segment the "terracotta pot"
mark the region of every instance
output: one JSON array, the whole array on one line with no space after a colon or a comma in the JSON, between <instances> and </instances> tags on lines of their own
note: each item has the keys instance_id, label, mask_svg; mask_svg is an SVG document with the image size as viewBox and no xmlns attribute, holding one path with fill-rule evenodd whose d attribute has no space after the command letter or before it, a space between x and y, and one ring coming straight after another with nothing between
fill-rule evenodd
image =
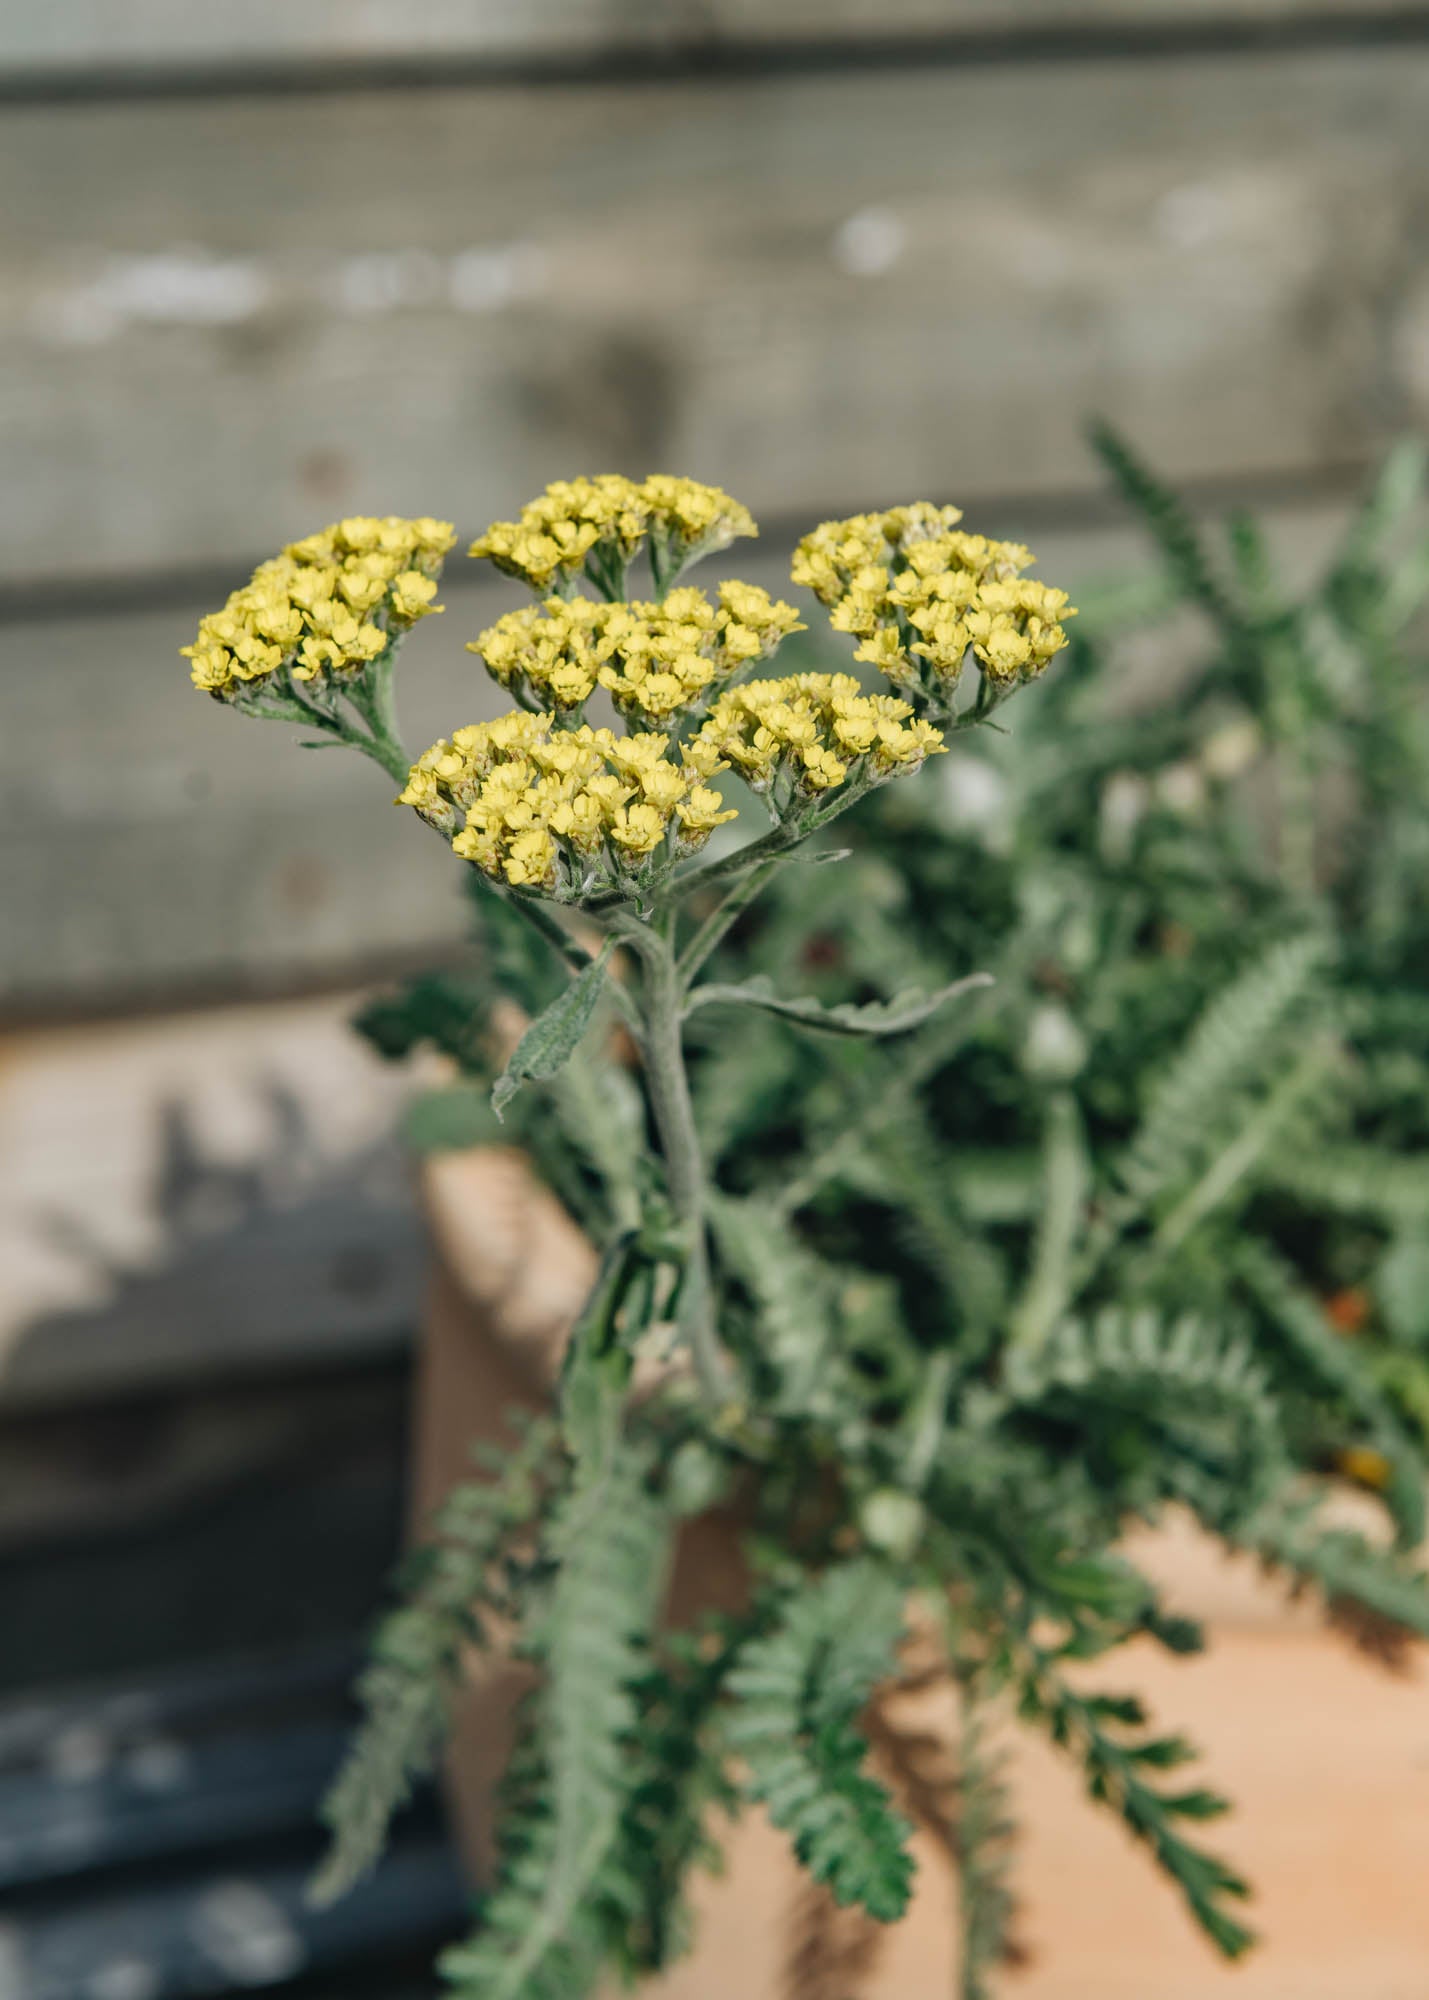
<instances>
[{"instance_id":1,"label":"terracotta pot","mask_svg":"<svg viewBox=\"0 0 1429 2000\"><path fill-rule=\"evenodd\" d=\"M1207 1779L1237 1800L1237 1815L1212 1831L1215 1843L1257 1886L1251 1917L1266 1941L1241 1967L1224 1969L1193 1929L1176 1896L1117 1823L1084 1798L1074 1769L1025 1731L1008 1732L1020 1842L1016 1868L1028 1962L1004 1977L1009 2000L1212 2000L1222 1989L1237 2000L1424 2000L1429 1991L1429 1697L1421 1662L1399 1676L1378 1672L1242 1562L1230 1561L1186 1523L1128 1548L1161 1584L1171 1604L1209 1622L1211 1650L1199 1659L1176 1661L1148 1643L1096 1665L1088 1680L1142 1696L1157 1715L1204 1747ZM436 1256L417 1402L415 1512L422 1520L467 1468L471 1443L501 1435L504 1411L548 1400L567 1324L595 1272L592 1249L514 1151L439 1155L424 1179ZM894 1928L874 1926L810 1891L781 1837L755 1814L728 1833L725 1874L698 1884L695 1953L645 1992L657 2000L917 2000L953 1992L957 1886L951 1859L926 1826L917 1834L918 1881L910 1916ZM507 1754L512 1706L524 1682L520 1668L479 1661L462 1705L445 1776L459 1839L478 1882L491 1868L492 1793ZM685 1534L675 1569L672 1616L738 1589L738 1571L728 1527L706 1521ZM900 1694L885 1710L890 1726L953 1742L956 1719L947 1693Z\"/></svg>"}]
</instances>

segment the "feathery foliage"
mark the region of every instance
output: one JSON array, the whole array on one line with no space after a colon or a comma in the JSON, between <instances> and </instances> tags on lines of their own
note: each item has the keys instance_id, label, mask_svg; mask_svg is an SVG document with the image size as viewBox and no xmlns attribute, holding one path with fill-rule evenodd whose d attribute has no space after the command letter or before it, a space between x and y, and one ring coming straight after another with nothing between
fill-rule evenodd
<instances>
[{"instance_id":1,"label":"feathery foliage","mask_svg":"<svg viewBox=\"0 0 1429 2000\"><path fill-rule=\"evenodd\" d=\"M726 1726L729 1746L748 1768L748 1795L765 1805L774 1824L789 1834L801 1862L841 1905L858 1903L879 1921L893 1921L906 1908L913 1872L906 1845L909 1829L880 1784L863 1769L867 1743L856 1721L879 1685L891 1675L904 1620L902 1592L889 1570L866 1562L848 1562L784 1591L771 1630L746 1645L729 1681L736 1704Z\"/></svg>"},{"instance_id":2,"label":"feathery foliage","mask_svg":"<svg viewBox=\"0 0 1429 2000\"><path fill-rule=\"evenodd\" d=\"M552 1422L533 1422L490 1480L464 1482L449 1495L433 1522L432 1539L403 1569L403 1601L379 1625L357 1691L365 1713L342 1770L324 1802L323 1818L334 1834L331 1851L312 1888L317 1901L334 1901L370 1870L380 1855L390 1819L432 1767L447 1732L451 1699L459 1683L463 1653L483 1640L482 1610L503 1607L507 1587L497 1568L542 1512L550 1492L558 1437Z\"/></svg>"},{"instance_id":3,"label":"feathery foliage","mask_svg":"<svg viewBox=\"0 0 1429 2000\"><path fill-rule=\"evenodd\" d=\"M1115 1810L1132 1834L1149 1847L1158 1865L1179 1887L1193 1915L1226 1956L1237 1957L1253 1943L1253 1935L1228 1911L1227 1901L1245 1898L1249 1887L1235 1872L1192 1840L1183 1827L1218 1817L1229 1809L1227 1800L1202 1788L1172 1789L1155 1782L1157 1774L1174 1770L1196 1755L1183 1738L1148 1731L1142 1705L1133 1697L1084 1694L1070 1685L1042 1650L1026 1641L1014 1671L1020 1715L1043 1729L1081 1764L1090 1798Z\"/></svg>"},{"instance_id":4,"label":"feathery foliage","mask_svg":"<svg viewBox=\"0 0 1429 2000\"><path fill-rule=\"evenodd\" d=\"M1429 1629L1429 1586L1415 1555L1429 1447L1429 678L1415 618L1429 593L1422 453L1396 452L1321 575L1292 586L1252 519L1216 534L1193 517L1124 440L1099 427L1096 444L1163 572L1085 606L1064 661L1018 697L1013 730L979 728L1009 694L969 653L961 691L898 650L908 635L872 575L902 576L895 515L889 551L841 600L840 624L899 672L949 752L917 783L874 787L823 848L834 809L854 802L800 778L848 769L808 735L817 718L775 718L815 764L763 769L739 705L748 697L692 695L689 718L764 785L771 828L745 848L686 858L668 823L672 798L712 825L712 797L664 764L645 812L662 859L497 827L513 870L500 884L472 869L476 970L424 981L367 1011L363 1027L382 1051L437 1050L453 1068L446 1104L427 1100L415 1121L433 1144L489 1137L491 1087L518 1051L502 1138L522 1145L603 1258L565 1359L556 1435L446 1521L365 1684L369 1718L328 1809L338 1840L326 1884L351 1881L375 1854L389 1813L431 1761L467 1645L482 1644L484 1611L499 1608L537 1681L511 1759L499 1873L473 1938L446 1957L452 1988L471 2000L577 2000L609 1975L663 1968L685 1947L687 1879L712 1855L711 1814L759 1801L786 1832L811 1885L792 1966L821 2000L840 1969L867 1963L874 1925L901 1913L912 1890L905 1811L940 1829L964 1881L963 2000L983 2000L1005 1960L1014 1845L993 1731L1022 1721L1046 1734L1176 1886L1212 1943L1230 1957L1248 1944L1237 1872L1199 1843L1224 1806L1176 1774L1192 1753L1131 1697L1086 1692L1080 1664L1138 1639L1194 1653L1203 1635L1118 1551L1126 1531L1183 1510L1384 1656ZM572 595L532 616L570 636L620 598L628 549L648 533L656 597L709 541L743 529L729 497L670 482L706 527L682 540L661 482L553 488L535 515L581 502L559 545L530 524L500 524L479 548L522 576L552 551L588 550L545 579ZM922 1671L965 1702L954 1810L928 1759L897 1757L883 1709L904 1675L900 1636L911 1604L938 1640ZM749 1578L743 1601L678 1631L663 1626L663 1577L680 1520L722 1509ZM410 783L435 824L494 750L439 745ZM1161 683L1133 699L1123 680L1122 630L1167 623ZM544 840L564 840L555 881L604 946L519 877ZM822 531L803 546L800 571L822 596L843 591L840 542ZM1334 1512L1347 1488L1377 1508L1378 1527L1350 1530ZM833 1903L859 1920L812 1949L811 1915ZM635 1388L634 1357L654 1350L670 1362L653 1387ZM545 723L507 719L555 767Z\"/></svg>"},{"instance_id":5,"label":"feathery foliage","mask_svg":"<svg viewBox=\"0 0 1429 2000\"><path fill-rule=\"evenodd\" d=\"M551 1578L526 1627L523 1649L545 1669L540 1716L545 1765L539 1820L508 1855L478 1936L448 1956L445 1969L456 1992L487 2000L543 2000L571 1990L590 1913L610 1890L607 1878L630 1796L630 1744L640 1720L635 1691L651 1662L651 1635L663 1576L669 1517L648 1486L648 1466L641 1454L613 1451L582 1466L550 1521L546 1541Z\"/></svg>"},{"instance_id":6,"label":"feathery foliage","mask_svg":"<svg viewBox=\"0 0 1429 2000\"><path fill-rule=\"evenodd\" d=\"M1009 1879L1010 1852L1016 1829L1006 1777L1006 1757L990 1740L988 1718L971 1682L962 1687L962 1723L958 1744L960 1765L956 1829L961 1937L959 2000L989 2000L996 1971L1016 1956L1011 1934L1016 1905Z\"/></svg>"}]
</instances>

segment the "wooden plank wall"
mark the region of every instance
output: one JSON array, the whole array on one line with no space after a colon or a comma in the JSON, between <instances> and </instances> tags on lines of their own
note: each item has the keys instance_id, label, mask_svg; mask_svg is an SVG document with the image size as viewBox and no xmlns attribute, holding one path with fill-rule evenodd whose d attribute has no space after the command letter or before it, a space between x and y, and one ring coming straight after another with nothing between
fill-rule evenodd
<instances>
[{"instance_id":1,"label":"wooden plank wall","mask_svg":"<svg viewBox=\"0 0 1429 2000\"><path fill-rule=\"evenodd\" d=\"M794 532L826 514L913 495L957 498L981 525L1024 531L1073 582L1129 555L1081 436L1086 413L1105 410L1210 505L1245 497L1266 505L1291 551L1314 548L1389 436L1429 416L1428 5L1321 0L696 0L253 0L241 10L196 0L4 0L0 34L0 1014L21 1025L326 987L451 944L461 930L457 889L366 768L311 756L189 694L177 652L199 615L280 541L345 511L447 512L469 533L562 472L670 466L729 484L767 523L754 573L770 581ZM460 646L508 599L455 565L446 618L418 634L405 692L415 740L470 717L487 698ZM33 1059L29 1037L0 1044L0 1098ZM114 1144L114 1187L133 1190L133 1145Z\"/></svg>"},{"instance_id":2,"label":"wooden plank wall","mask_svg":"<svg viewBox=\"0 0 1429 2000\"><path fill-rule=\"evenodd\" d=\"M1383 0L363 0L246 0L241 10L199 0L9 0L0 14L0 58L13 76L51 85L85 79L91 90L116 76L175 77L219 63L253 69L303 62L328 69L365 60L539 64L720 56L785 48L816 53L841 40L862 47L936 37L965 48L988 37L1054 31L1079 40L1101 33L1196 33L1230 41L1263 31L1332 26L1354 38L1399 33L1422 17L1422 6Z\"/></svg>"},{"instance_id":3,"label":"wooden plank wall","mask_svg":"<svg viewBox=\"0 0 1429 2000\"><path fill-rule=\"evenodd\" d=\"M480 522L573 463L695 464L784 525L839 506L952 487L973 502L1032 493L1074 509L1093 479L1079 428L1089 407L1111 411L1177 476L1216 482L1318 480L1359 464L1429 397L1429 303L1422 280L1429 157L1421 142L1429 47L1150 59L1078 66L1019 62L632 83L517 85L11 107L3 120L6 484L0 508L0 584L23 597L82 580L221 574L315 516L380 498Z\"/></svg>"}]
</instances>

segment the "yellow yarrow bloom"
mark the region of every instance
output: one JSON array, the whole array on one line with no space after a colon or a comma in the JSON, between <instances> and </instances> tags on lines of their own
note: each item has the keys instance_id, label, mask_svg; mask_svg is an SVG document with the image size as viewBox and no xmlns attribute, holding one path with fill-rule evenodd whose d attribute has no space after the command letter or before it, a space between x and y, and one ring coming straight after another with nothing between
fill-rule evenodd
<instances>
[{"instance_id":1,"label":"yellow yarrow bloom","mask_svg":"<svg viewBox=\"0 0 1429 2000\"><path fill-rule=\"evenodd\" d=\"M720 489L687 479L658 474L638 483L618 474L555 482L522 510L518 520L494 522L470 547L470 556L486 560L540 592L566 596L581 576L618 590L629 562L648 540L662 574L668 577L690 560L725 546L737 536L758 533L749 511Z\"/></svg>"},{"instance_id":2,"label":"yellow yarrow bloom","mask_svg":"<svg viewBox=\"0 0 1429 2000\"><path fill-rule=\"evenodd\" d=\"M516 711L491 723L472 725L435 744L414 765L398 802L410 805L448 836L454 852L499 881L571 901L612 888L629 889L659 850L672 860L701 848L715 827L736 816L704 782L715 766L687 764L665 734L619 735L605 728L559 729L554 714Z\"/></svg>"},{"instance_id":3,"label":"yellow yarrow bloom","mask_svg":"<svg viewBox=\"0 0 1429 2000\"><path fill-rule=\"evenodd\" d=\"M586 597L550 597L540 605L508 613L467 648L481 657L494 678L524 703L577 714L599 685L609 691L619 712L631 723L677 720L748 663L767 657L789 632L803 628L795 610L752 585L730 582L720 587L717 606L700 589L673 589L663 601L598 602Z\"/></svg>"},{"instance_id":4,"label":"yellow yarrow bloom","mask_svg":"<svg viewBox=\"0 0 1429 2000\"><path fill-rule=\"evenodd\" d=\"M1063 621L1076 615L1065 592L1020 575L1034 560L1026 547L961 531L957 508L917 504L822 524L798 544L791 570L793 581L811 589L829 609L832 627L860 639L854 657L881 670L897 687L942 703L952 695L969 649L997 693L1037 676L1068 641Z\"/></svg>"},{"instance_id":5,"label":"yellow yarrow bloom","mask_svg":"<svg viewBox=\"0 0 1429 2000\"><path fill-rule=\"evenodd\" d=\"M241 699L246 688L285 673L299 683L359 672L415 621L444 608L433 603L443 559L456 537L450 522L392 517L352 517L292 544L278 557L260 565L247 585L232 594L222 610L203 618L195 644L183 649L195 686L222 698Z\"/></svg>"},{"instance_id":6,"label":"yellow yarrow bloom","mask_svg":"<svg viewBox=\"0 0 1429 2000\"><path fill-rule=\"evenodd\" d=\"M854 778L872 784L918 768L928 755L944 749L941 733L929 723L915 719L910 705L889 695L865 695L853 676L804 674L784 678L749 682L720 694L706 722L686 748L686 762L697 770L712 771L727 762L757 791L766 792L782 783L794 794L810 795L834 789Z\"/></svg>"},{"instance_id":7,"label":"yellow yarrow bloom","mask_svg":"<svg viewBox=\"0 0 1429 2000\"><path fill-rule=\"evenodd\" d=\"M682 552L706 554L728 546L736 537L757 537L758 528L749 510L718 487L672 475L650 475L640 489L652 516L653 530Z\"/></svg>"}]
</instances>

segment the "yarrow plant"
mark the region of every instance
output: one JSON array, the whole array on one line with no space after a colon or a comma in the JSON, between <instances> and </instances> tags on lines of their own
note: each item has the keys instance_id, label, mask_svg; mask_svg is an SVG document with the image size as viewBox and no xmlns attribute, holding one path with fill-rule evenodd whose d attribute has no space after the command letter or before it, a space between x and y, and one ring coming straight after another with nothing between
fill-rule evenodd
<instances>
[{"instance_id":1,"label":"yarrow plant","mask_svg":"<svg viewBox=\"0 0 1429 2000\"><path fill-rule=\"evenodd\" d=\"M1027 576L1027 550L963 533L954 510L920 505L823 525L800 544L794 565L870 675L759 672L803 621L753 586L725 583L711 599L678 580L692 559L754 528L727 494L675 479L566 482L475 545L539 596L473 642L518 708L409 758L396 738L390 662L452 539L445 523L352 520L298 545L204 627L195 678L241 709L287 716L376 758L468 868L482 972L431 975L369 1008L361 1025L388 1056L432 1044L454 1060L459 1080L413 1107L418 1143L467 1144L504 1126L604 1253L600 1277L567 1345L558 1411L453 1494L376 1640L358 1743L331 1797L330 1894L374 1859L390 1813L438 1754L463 1654L497 1616L539 1675L510 1769L500 1878L475 1939L447 1960L458 1992L541 2000L667 1963L685 1944L680 1884L713 1849L712 1811L761 1801L815 1880L788 1951L789 2000L853 1990L910 1884L903 1805L959 1860L963 2000L979 2000L1008 1946L1008 1816L992 1724L1011 1706L1079 1764L1091 1797L1123 1818L1225 1953L1244 1949L1240 1880L1196 1838L1225 1801L1179 1776L1191 1748L1148 1722L1134 1697L1089 1690L1077 1665L1137 1638L1192 1652L1201 1636L1116 1549L1126 1529L1176 1507L1325 1606L1361 1644L1389 1654L1429 1627L1429 1590L1410 1553L1423 1533L1429 1373L1425 1286L1427 734L1408 629L1429 579L1424 547L1390 551L1423 481L1416 454L1399 452L1316 587L1287 595L1252 524L1234 524L1228 576L1184 513L1116 439L1101 449L1162 548L1175 602L1205 615L1214 645L1189 686L1129 715L1118 706L1114 655L1091 617L1011 732L972 730L1063 648L1070 606ZM678 1523L719 1504L747 1559L744 1595L681 1632L661 1621L664 1572ZM965 1717L956 1752L900 1728L888 1689L936 1673L956 1684ZM1347 1482L1380 1509L1379 1537L1321 1509ZM1332 841L1315 837L1321 772L1348 804ZM842 851L820 829L870 792ZM1253 814L1246 771L1272 761L1276 781ZM932 755L941 781L893 785ZM509 1000L532 1024L513 1052ZM866 1768L870 1738L897 1802Z\"/></svg>"},{"instance_id":2,"label":"yarrow plant","mask_svg":"<svg viewBox=\"0 0 1429 2000\"><path fill-rule=\"evenodd\" d=\"M444 1960L452 1989L475 2000L574 2000L608 1971L653 1971L684 1948L681 1886L713 1849L712 1811L761 1803L821 1892L882 1924L902 1914L912 1882L908 1821L868 1766L869 1733L900 1764L874 1698L929 1644L970 1705L958 1773L968 2000L979 1993L1005 1917L998 1782L977 1722L983 1696L1005 1690L1082 1762L1095 1795L1117 1806L1227 1952L1249 1940L1226 1906L1244 1886L1188 1833L1224 1802L1161 1779L1188 1751L1147 1729L1133 1700L1089 1694L1063 1670L1142 1632L1184 1650L1196 1635L1111 1548L1127 1513L1234 1487L1247 1510L1268 1500L1280 1462L1275 1405L1235 1331L1107 1311L1090 1277L1137 1222L1125 1191L1089 1211L1071 1097L1049 1103L1046 1199L1017 1294L955 1208L921 1109L861 1045L907 1035L925 1074L948 1069L1000 990L964 963L914 988L820 998L770 974L818 963L798 942L803 884L868 878L783 873L846 860L822 834L867 795L910 777L1042 674L1069 642L1067 594L1028 578L1029 551L962 530L957 509L921 503L821 525L799 544L792 567L869 673L760 671L805 620L755 585L725 581L712 597L680 580L693 563L756 531L742 505L694 480L608 476L560 482L470 551L537 594L471 645L517 706L495 720L464 725L414 759L400 744L391 687L397 649L432 602L453 531L444 522L354 518L292 546L204 625L192 655L195 684L241 712L296 721L381 763L410 807L468 869L500 987L430 982L367 1021L390 1053L433 1041L479 1076L601 1249L600 1275L568 1338L555 1414L515 1431L511 1450L450 1498L362 1683L367 1717L328 1806L335 1839L321 1890L338 1894L377 1858L389 1817L437 1756L465 1650L499 1622L538 1673L509 1770L500 1873L473 1938ZM819 1089L767 1138L779 1185L727 1160L762 1090L785 1086L785 1043L746 1038L734 1110L709 1009L844 1041L852 1086L833 1125ZM676 1631L663 1618L664 1579L681 1522L722 1507L747 1563L742 1599ZM934 1280L925 1293L854 1257L861 1200L888 1201ZM772 885L783 943L752 976L735 943ZM1082 1402L1106 1381L1119 1399L1081 1451ZM1417 1586L1366 1566L1384 1606L1418 1607ZM517 1045L502 1042L501 996L528 1017ZM910 1745L903 1802L928 1797ZM1110 1491L1110 1466L1134 1467L1134 1495ZM1337 1588L1360 1559L1338 1545Z\"/></svg>"}]
</instances>

